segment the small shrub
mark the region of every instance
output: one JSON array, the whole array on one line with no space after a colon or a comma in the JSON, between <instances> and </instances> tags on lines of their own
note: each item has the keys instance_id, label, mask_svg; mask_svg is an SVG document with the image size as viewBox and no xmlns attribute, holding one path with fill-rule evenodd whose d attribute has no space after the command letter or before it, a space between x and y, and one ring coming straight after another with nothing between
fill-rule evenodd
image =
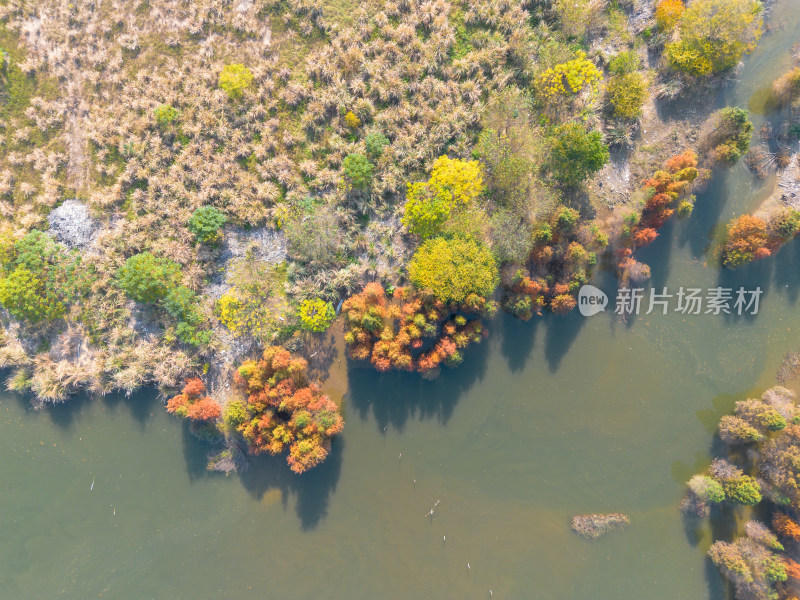
<instances>
[{"instance_id":1,"label":"small shrub","mask_svg":"<svg viewBox=\"0 0 800 600\"><path fill-rule=\"evenodd\" d=\"M348 111L345 115L344 120L347 127L354 130L361 126L361 121L358 116L353 113L352 111Z\"/></svg>"},{"instance_id":2,"label":"small shrub","mask_svg":"<svg viewBox=\"0 0 800 600\"><path fill-rule=\"evenodd\" d=\"M165 128L172 124L179 117L179 111L170 105L161 105L154 109L154 116L158 127Z\"/></svg>"},{"instance_id":3,"label":"small shrub","mask_svg":"<svg viewBox=\"0 0 800 600\"><path fill-rule=\"evenodd\" d=\"M242 64L231 64L224 67L219 76L219 87L226 91L231 99L236 99L241 98L245 89L249 87L253 80L252 72Z\"/></svg>"},{"instance_id":4,"label":"small shrub","mask_svg":"<svg viewBox=\"0 0 800 600\"><path fill-rule=\"evenodd\" d=\"M611 78L607 87L607 94L610 103L613 107L615 116L625 119L632 119L641 115L641 108L647 96L647 83L641 73L633 72L622 75L617 75Z\"/></svg>"},{"instance_id":5,"label":"small shrub","mask_svg":"<svg viewBox=\"0 0 800 600\"><path fill-rule=\"evenodd\" d=\"M602 79L602 72L588 59L583 51L579 51L574 59L557 65L542 72L538 77L536 83L536 89L543 100L550 101L558 97L566 97L575 96L585 89L596 89L597 85Z\"/></svg>"},{"instance_id":6,"label":"small shrub","mask_svg":"<svg viewBox=\"0 0 800 600\"><path fill-rule=\"evenodd\" d=\"M219 241L221 228L226 224L227 220L226 216L216 208L212 206L204 206L195 210L188 223L188 230L193 233L197 241L206 244L215 244Z\"/></svg>"},{"instance_id":7,"label":"small shrub","mask_svg":"<svg viewBox=\"0 0 800 600\"><path fill-rule=\"evenodd\" d=\"M640 65L640 60L638 54L632 50L626 50L618 53L609 63L609 71L614 74L621 75L632 73L638 70Z\"/></svg>"},{"instance_id":8,"label":"small shrub","mask_svg":"<svg viewBox=\"0 0 800 600\"><path fill-rule=\"evenodd\" d=\"M556 216L555 225L558 230L565 232L570 232L574 230L580 218L580 213L575 209L568 207L562 207Z\"/></svg>"},{"instance_id":9,"label":"small shrub","mask_svg":"<svg viewBox=\"0 0 800 600\"><path fill-rule=\"evenodd\" d=\"M24 267L18 267L7 276L0 279L0 302L16 319L24 319L34 323L53 320L63 315L65 311L65 306L47 287L44 281Z\"/></svg>"},{"instance_id":10,"label":"small shrub","mask_svg":"<svg viewBox=\"0 0 800 600\"><path fill-rule=\"evenodd\" d=\"M373 165L366 156L356 153L351 153L346 156L342 164L342 169L348 188L352 190L365 190L370 187L372 181L373 171Z\"/></svg>"},{"instance_id":11,"label":"small shrub","mask_svg":"<svg viewBox=\"0 0 800 600\"><path fill-rule=\"evenodd\" d=\"M366 151L369 157L375 159L379 158L383 154L384 150L390 143L387 137L379 132L371 132L365 138Z\"/></svg>"}]
</instances>

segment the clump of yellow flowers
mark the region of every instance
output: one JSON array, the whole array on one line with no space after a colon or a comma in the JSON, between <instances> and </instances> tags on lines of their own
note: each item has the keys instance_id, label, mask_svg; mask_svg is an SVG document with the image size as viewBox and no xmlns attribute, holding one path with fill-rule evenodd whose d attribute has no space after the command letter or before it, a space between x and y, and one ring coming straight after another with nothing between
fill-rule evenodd
<instances>
[{"instance_id":1,"label":"clump of yellow flowers","mask_svg":"<svg viewBox=\"0 0 800 600\"><path fill-rule=\"evenodd\" d=\"M574 96L589 87L595 90L602 79L602 73L586 56L585 52L579 51L573 59L550 68L541 73L537 79L537 89L542 98L549 101L559 96L565 97Z\"/></svg>"},{"instance_id":2,"label":"clump of yellow flowers","mask_svg":"<svg viewBox=\"0 0 800 600\"><path fill-rule=\"evenodd\" d=\"M303 329L314 332L321 332L326 331L331 324L335 317L335 311L331 303L320 299L307 299L302 302L298 312Z\"/></svg>"}]
</instances>

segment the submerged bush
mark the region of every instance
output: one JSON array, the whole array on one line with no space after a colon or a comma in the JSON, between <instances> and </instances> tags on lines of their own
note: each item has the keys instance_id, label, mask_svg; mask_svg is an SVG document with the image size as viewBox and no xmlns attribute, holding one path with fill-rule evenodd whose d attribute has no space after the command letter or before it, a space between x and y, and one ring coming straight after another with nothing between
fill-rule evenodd
<instances>
[{"instance_id":1,"label":"submerged bush","mask_svg":"<svg viewBox=\"0 0 800 600\"><path fill-rule=\"evenodd\" d=\"M766 224L762 219L748 215L743 215L728 226L728 236L723 251L723 259L725 266L733 268L743 265L755 259L768 256L772 253L767 247L767 229Z\"/></svg>"},{"instance_id":2,"label":"submerged bush","mask_svg":"<svg viewBox=\"0 0 800 600\"><path fill-rule=\"evenodd\" d=\"M265 349L259 361L245 361L238 369L234 379L236 387L247 393L246 414L237 413L232 421L239 422L236 428L241 434L252 454L269 453L275 455L288 451L287 462L293 472L302 473L320 464L328 454L331 438L342 431L344 423L336 405L328 396L323 394L319 385L307 380L307 363L304 359L295 357L283 348L278 346Z\"/></svg>"},{"instance_id":3,"label":"submerged bush","mask_svg":"<svg viewBox=\"0 0 800 600\"><path fill-rule=\"evenodd\" d=\"M714 131L709 135L708 143L712 148L712 154L716 159L733 165L749 149L753 127L748 111L737 107L727 107L717 111L714 117Z\"/></svg>"}]
</instances>

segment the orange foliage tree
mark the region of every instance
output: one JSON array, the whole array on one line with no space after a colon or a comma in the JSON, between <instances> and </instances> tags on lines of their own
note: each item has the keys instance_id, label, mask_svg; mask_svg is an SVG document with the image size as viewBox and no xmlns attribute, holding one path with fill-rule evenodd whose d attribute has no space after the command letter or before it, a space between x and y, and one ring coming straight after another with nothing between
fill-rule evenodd
<instances>
[{"instance_id":1,"label":"orange foliage tree","mask_svg":"<svg viewBox=\"0 0 800 600\"><path fill-rule=\"evenodd\" d=\"M235 385L247 394L246 414L239 421L236 427L247 443L251 453L258 454L265 452L276 455L288 450L287 463L294 472L301 473L321 463L329 452L331 438L342 431L344 422L335 403L321 391L321 387L307 378L307 363L304 359L292 356L290 352L279 346L265 348L261 359L245 361L238 369L234 377Z\"/></svg>"},{"instance_id":2,"label":"orange foliage tree","mask_svg":"<svg viewBox=\"0 0 800 600\"><path fill-rule=\"evenodd\" d=\"M734 268L758 259L770 256L771 251L768 245L768 238L766 221L750 215L742 215L728 226L728 236L723 252L723 259L726 266Z\"/></svg>"},{"instance_id":3,"label":"orange foliage tree","mask_svg":"<svg viewBox=\"0 0 800 600\"><path fill-rule=\"evenodd\" d=\"M645 203L640 218L633 214L633 219L624 225L621 238L624 246L619 252L620 260L618 264L622 282L625 286L630 276L628 272L631 265L643 266L632 258L634 249L651 244L658 235L657 231L675 212L675 207L679 200L687 195L691 185L700 174L697 155L692 149L687 150L666 160L661 170L657 170L644 184Z\"/></svg>"},{"instance_id":4,"label":"orange foliage tree","mask_svg":"<svg viewBox=\"0 0 800 600\"><path fill-rule=\"evenodd\" d=\"M800 526L786 514L781 512L776 512L773 516L772 523L774 530L782 537L796 541L800 541Z\"/></svg>"},{"instance_id":5,"label":"orange foliage tree","mask_svg":"<svg viewBox=\"0 0 800 600\"><path fill-rule=\"evenodd\" d=\"M684 2L681 0L660 0L656 8L655 15L658 26L663 30L669 31L673 29L686 9Z\"/></svg>"},{"instance_id":6,"label":"orange foliage tree","mask_svg":"<svg viewBox=\"0 0 800 600\"><path fill-rule=\"evenodd\" d=\"M541 315L544 309L548 309L555 314L566 314L573 310L576 304L575 296L582 285L588 282L597 260L597 253L605 250L608 244L608 236L595 227L578 227L579 213L573 209L563 207L552 215L549 224L540 224L528 263L524 266L510 265L503 275L504 296L502 305L506 311L523 320L529 320L534 314Z\"/></svg>"},{"instance_id":7,"label":"orange foliage tree","mask_svg":"<svg viewBox=\"0 0 800 600\"><path fill-rule=\"evenodd\" d=\"M219 404L205 395L206 387L200 378L190 378L180 394L168 400L166 408L169 413L194 421L213 421L220 417L221 409Z\"/></svg>"},{"instance_id":8,"label":"orange foliage tree","mask_svg":"<svg viewBox=\"0 0 800 600\"><path fill-rule=\"evenodd\" d=\"M783 561L785 570L788 577L796 581L800 581L800 564L788 557L783 557Z\"/></svg>"},{"instance_id":9,"label":"orange foliage tree","mask_svg":"<svg viewBox=\"0 0 800 600\"><path fill-rule=\"evenodd\" d=\"M396 288L390 300L381 284L374 282L366 285L363 291L347 299L342 306L346 324L345 339L351 359L368 360L380 371L384 372L394 368L434 375L441 364L452 366L462 361L461 351L470 344L480 341L487 333L479 317L492 316L496 310L493 302L472 293L460 304L447 304L432 296L420 292L409 294L405 288Z\"/></svg>"}]
</instances>

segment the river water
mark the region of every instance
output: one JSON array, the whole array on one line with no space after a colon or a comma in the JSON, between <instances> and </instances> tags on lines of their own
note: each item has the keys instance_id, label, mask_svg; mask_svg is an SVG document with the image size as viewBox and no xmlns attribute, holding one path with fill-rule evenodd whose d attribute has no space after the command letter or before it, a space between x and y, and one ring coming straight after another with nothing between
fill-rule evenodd
<instances>
[{"instance_id":1,"label":"river water","mask_svg":"<svg viewBox=\"0 0 800 600\"><path fill-rule=\"evenodd\" d=\"M709 315L651 314L622 325L612 315L549 317L527 323L500 316L487 343L468 352L464 364L431 383L407 374L381 374L351 365L332 393L343 387L346 428L324 467L297 478L278 459L264 458L248 473L226 477L205 472L205 447L167 414L152 393L93 400L81 398L43 413L31 413L25 399L5 392L0 403L0 512L3 524L0 545L0 596L11 599L309 599L490 598L558 600L683 599L724 598L721 579L704 555L713 535L726 535L722 523L685 523L677 509L685 480L711 460L714 423L736 401L771 386L784 353L800 349L800 244L789 244L777 256L730 275L705 264L717 225L757 205L772 183L758 181L742 165L716 174L689 221L670 224L640 258L653 266L653 286L662 287L761 286L766 292L758 316L744 319ZM800 38L800 11L788 0L778 3L772 21L782 27L766 35L736 81L720 93L719 103L746 106L753 93L789 67L788 48ZM589 512L627 512L631 527L589 543L569 531L570 516ZM614 295L614 281L600 276L598 285ZM433 519L424 516L438 502Z\"/></svg>"}]
</instances>

